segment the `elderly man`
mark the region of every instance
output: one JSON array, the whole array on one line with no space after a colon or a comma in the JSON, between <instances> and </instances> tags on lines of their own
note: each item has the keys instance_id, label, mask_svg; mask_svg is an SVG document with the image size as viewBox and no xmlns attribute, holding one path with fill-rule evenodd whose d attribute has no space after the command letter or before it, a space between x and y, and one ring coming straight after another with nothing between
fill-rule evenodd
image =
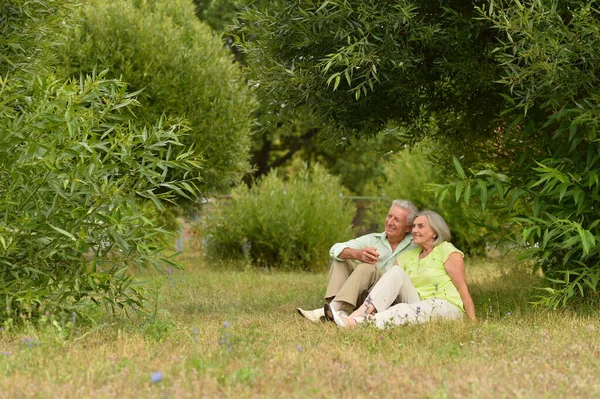
<instances>
[{"instance_id":1,"label":"elderly man","mask_svg":"<svg viewBox=\"0 0 600 399\"><path fill-rule=\"evenodd\" d=\"M343 314L349 314L367 298L368 293L384 272L394 264L399 253L412 246L411 226L419 210L411 201L396 199L392 203L386 219L384 232L368 234L346 242L334 244L330 250L330 254L333 260L330 267L329 280L325 297L326 305L322 308L311 310L297 309L302 316L313 322L318 322L325 317L334 320L329 307Z\"/></svg>"}]
</instances>

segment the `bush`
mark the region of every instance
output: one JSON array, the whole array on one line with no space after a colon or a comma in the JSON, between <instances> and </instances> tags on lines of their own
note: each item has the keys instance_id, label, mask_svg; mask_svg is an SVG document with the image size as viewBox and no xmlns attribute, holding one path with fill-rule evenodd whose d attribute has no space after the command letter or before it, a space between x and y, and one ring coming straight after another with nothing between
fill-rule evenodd
<instances>
[{"instance_id":1,"label":"bush","mask_svg":"<svg viewBox=\"0 0 600 399\"><path fill-rule=\"evenodd\" d=\"M429 160L429 153L433 147L422 145L410 151L404 150L390 157L389 161L383 164L385 179L380 183L379 194L391 199L398 198L404 198L412 201L421 209L431 209L441 213L451 229L453 243L459 248L466 253L484 255L488 230L484 226L494 227L498 225L496 216L492 213L486 214L475 206L470 207L464 203L458 203L448 195L443 201L438 201L432 186L443 182L446 176L439 174L443 170L439 164ZM383 222L381 218L387 211L388 203L378 203L373 206L371 218L379 223Z\"/></svg>"},{"instance_id":2,"label":"bush","mask_svg":"<svg viewBox=\"0 0 600 399\"><path fill-rule=\"evenodd\" d=\"M51 56L49 45L55 33L55 26L63 21L65 8L73 1L69 0L40 0L33 2L26 0L0 1L0 48L0 77L5 78L9 72L12 74L31 73L41 68L47 67L47 62Z\"/></svg>"},{"instance_id":3,"label":"bush","mask_svg":"<svg viewBox=\"0 0 600 399\"><path fill-rule=\"evenodd\" d=\"M207 255L213 259L245 259L255 265L281 269L323 270L326 266L329 258L328 250L333 243L349 239L351 235L351 224L354 213L354 208L341 197L342 188L337 178L328 175L324 169L318 165L310 169L304 165L285 180L274 171L255 184L252 188L238 187L233 191L231 200L218 202L207 217L205 228Z\"/></svg>"},{"instance_id":4,"label":"bush","mask_svg":"<svg viewBox=\"0 0 600 399\"><path fill-rule=\"evenodd\" d=\"M527 0L498 7L481 7L480 16L492 25L500 43L494 52L495 60L503 69L498 82L505 86L507 103L502 112L506 122L498 127L498 148L511 162L497 164L479 171L468 166L464 168L456 161L457 180L442 188L440 193L463 198L466 203L473 196L485 207L492 205L504 209L506 219L513 227L506 239L522 249L519 257L534 263L536 268L543 270L547 286L541 287L536 304L551 308L561 307L580 301L596 302L600 288L600 206L600 141L597 133L600 128L600 79L596 62L600 55L600 37L598 33L598 6L593 2L576 0L563 2L542 2Z\"/></svg>"},{"instance_id":5,"label":"bush","mask_svg":"<svg viewBox=\"0 0 600 399\"><path fill-rule=\"evenodd\" d=\"M152 124L164 113L172 117L186 118L190 127L188 134L182 138L183 143L194 148L205 160L201 168L194 171L203 181L202 189L206 191L229 189L231 185L239 182L243 174L249 170L248 158L252 117L255 104L240 70L233 62L233 57L223 46L221 39L207 26L198 20L191 0L156 1L150 0L128 0L100 1L88 0L81 9L79 27L66 32L65 45L59 49L67 76L78 77L80 73L90 73L94 70L110 70L108 75L128 82L130 92L142 90L137 99L145 106L135 112L139 117Z\"/></svg>"},{"instance_id":6,"label":"bush","mask_svg":"<svg viewBox=\"0 0 600 399\"><path fill-rule=\"evenodd\" d=\"M160 253L166 248L164 232L151 223L137 205L139 198L145 198L160 207L163 200L173 200L176 194L194 195L194 182L185 180L186 171L198 167L189 153L179 152L178 158L174 157L175 149L182 146L179 140L182 128L172 124L168 130L159 125L138 130L131 119L131 109L136 103L122 82L90 77L77 82L63 82L52 77L38 76L32 88L21 87L8 78L5 88L6 101L0 105L0 285L2 291L0 321L21 316L36 316L37 309L70 312L79 310L81 305L92 302L111 308L142 305L143 293L132 285L131 267L144 270L150 267L161 268ZM178 180L168 181L167 176L178 176Z\"/></svg>"}]
</instances>

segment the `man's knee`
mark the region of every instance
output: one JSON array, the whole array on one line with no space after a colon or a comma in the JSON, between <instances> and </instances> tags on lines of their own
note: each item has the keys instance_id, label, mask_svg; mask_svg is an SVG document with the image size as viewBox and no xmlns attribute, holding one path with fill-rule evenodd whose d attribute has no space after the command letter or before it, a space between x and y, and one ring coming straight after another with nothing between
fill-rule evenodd
<instances>
[{"instance_id":1,"label":"man's knee","mask_svg":"<svg viewBox=\"0 0 600 399\"><path fill-rule=\"evenodd\" d=\"M330 268L340 268L347 269L349 266L347 262L347 261L334 260L330 260Z\"/></svg>"},{"instance_id":2,"label":"man's knee","mask_svg":"<svg viewBox=\"0 0 600 399\"><path fill-rule=\"evenodd\" d=\"M374 264L360 263L362 264L357 265L353 273L354 275L354 273L362 275L377 275L378 271L377 266Z\"/></svg>"},{"instance_id":3,"label":"man's knee","mask_svg":"<svg viewBox=\"0 0 600 399\"><path fill-rule=\"evenodd\" d=\"M354 268L354 264L350 261L346 261L332 260L329 267L329 273L330 277L334 275L339 276L349 276L353 272Z\"/></svg>"}]
</instances>

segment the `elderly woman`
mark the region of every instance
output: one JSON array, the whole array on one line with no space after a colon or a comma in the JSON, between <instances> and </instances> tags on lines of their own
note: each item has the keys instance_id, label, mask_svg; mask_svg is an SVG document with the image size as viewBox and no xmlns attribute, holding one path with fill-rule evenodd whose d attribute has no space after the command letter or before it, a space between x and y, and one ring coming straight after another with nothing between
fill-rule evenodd
<instances>
[{"instance_id":1,"label":"elderly woman","mask_svg":"<svg viewBox=\"0 0 600 399\"><path fill-rule=\"evenodd\" d=\"M387 271L373 288L364 303L347 318L334 310L333 314L335 323L341 327L351 327L368 320L380 328L388 326L425 322L436 318L447 319L460 319L466 314L469 318L475 320L475 309L466 281L463 253L453 246L449 241L451 237L449 228L443 218L435 212L428 210L419 213L414 222L412 230L413 242L420 247L405 252L398 256L397 263Z\"/></svg>"}]
</instances>

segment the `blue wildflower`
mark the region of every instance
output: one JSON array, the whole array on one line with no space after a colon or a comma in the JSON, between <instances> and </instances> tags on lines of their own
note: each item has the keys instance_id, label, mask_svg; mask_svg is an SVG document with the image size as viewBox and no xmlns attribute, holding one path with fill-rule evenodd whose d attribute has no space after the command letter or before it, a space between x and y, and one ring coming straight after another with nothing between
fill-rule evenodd
<instances>
[{"instance_id":1,"label":"blue wildflower","mask_svg":"<svg viewBox=\"0 0 600 399\"><path fill-rule=\"evenodd\" d=\"M151 379L152 383L157 383L161 381L162 381L163 377L163 373L161 372L155 372L151 374Z\"/></svg>"},{"instance_id":2,"label":"blue wildflower","mask_svg":"<svg viewBox=\"0 0 600 399\"><path fill-rule=\"evenodd\" d=\"M34 338L25 338L22 340L25 345L26 343L28 347L38 346L39 344L39 342Z\"/></svg>"}]
</instances>

